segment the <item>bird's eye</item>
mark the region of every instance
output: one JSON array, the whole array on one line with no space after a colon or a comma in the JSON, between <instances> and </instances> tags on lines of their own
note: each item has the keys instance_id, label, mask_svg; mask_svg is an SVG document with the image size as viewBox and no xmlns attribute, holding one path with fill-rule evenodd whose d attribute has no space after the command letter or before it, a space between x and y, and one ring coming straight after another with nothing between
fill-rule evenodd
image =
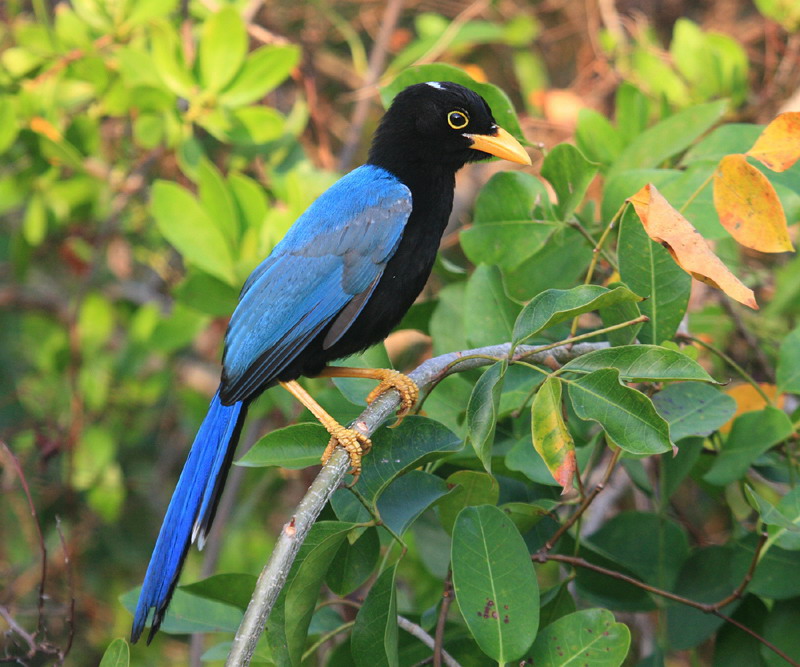
<instances>
[{"instance_id":1,"label":"bird's eye","mask_svg":"<svg viewBox=\"0 0 800 667\"><path fill-rule=\"evenodd\" d=\"M462 129L466 127L469 122L469 118L466 112L454 110L448 113L447 120L451 128L456 129Z\"/></svg>"}]
</instances>

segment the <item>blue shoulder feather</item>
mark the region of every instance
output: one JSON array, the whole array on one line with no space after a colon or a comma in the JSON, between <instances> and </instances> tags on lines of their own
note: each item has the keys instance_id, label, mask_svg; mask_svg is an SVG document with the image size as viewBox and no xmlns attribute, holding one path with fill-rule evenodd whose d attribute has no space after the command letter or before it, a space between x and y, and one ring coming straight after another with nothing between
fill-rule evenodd
<instances>
[{"instance_id":1,"label":"blue shoulder feather","mask_svg":"<svg viewBox=\"0 0 800 667\"><path fill-rule=\"evenodd\" d=\"M268 258L257 267L244 286L229 326L223 360L225 402L229 403L245 399L279 374L326 325L330 324L355 297L373 288L400 242L412 206L410 190L393 175L378 167L365 165L346 175L319 197L296 222Z\"/></svg>"}]
</instances>

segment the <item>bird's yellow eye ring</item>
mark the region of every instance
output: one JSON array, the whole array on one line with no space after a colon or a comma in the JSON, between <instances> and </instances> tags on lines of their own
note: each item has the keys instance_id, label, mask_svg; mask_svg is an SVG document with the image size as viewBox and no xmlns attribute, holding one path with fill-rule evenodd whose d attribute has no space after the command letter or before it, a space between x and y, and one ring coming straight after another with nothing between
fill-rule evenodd
<instances>
[{"instance_id":1,"label":"bird's yellow eye ring","mask_svg":"<svg viewBox=\"0 0 800 667\"><path fill-rule=\"evenodd\" d=\"M448 123L451 128L459 130L465 128L469 122L469 118L466 112L458 110L453 110L448 113L447 118Z\"/></svg>"}]
</instances>

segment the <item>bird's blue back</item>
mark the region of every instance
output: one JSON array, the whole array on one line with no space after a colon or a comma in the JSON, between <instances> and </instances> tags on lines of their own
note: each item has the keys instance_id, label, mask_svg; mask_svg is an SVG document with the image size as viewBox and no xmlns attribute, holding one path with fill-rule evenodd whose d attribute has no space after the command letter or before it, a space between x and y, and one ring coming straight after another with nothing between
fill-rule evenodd
<instances>
[{"instance_id":1,"label":"bird's blue back","mask_svg":"<svg viewBox=\"0 0 800 667\"><path fill-rule=\"evenodd\" d=\"M244 286L229 326L223 363L226 402L243 400L273 380L324 327L334 321L349 302L374 287L399 243L412 206L410 190L395 177L379 167L364 165L347 174L319 197L296 222L270 255L251 275Z\"/></svg>"}]
</instances>

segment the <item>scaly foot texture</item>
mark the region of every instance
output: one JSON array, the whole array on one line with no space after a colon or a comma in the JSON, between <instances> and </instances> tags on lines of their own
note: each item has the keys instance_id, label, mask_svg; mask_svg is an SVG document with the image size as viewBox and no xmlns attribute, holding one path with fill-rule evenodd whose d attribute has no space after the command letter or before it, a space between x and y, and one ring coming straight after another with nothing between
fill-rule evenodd
<instances>
[{"instance_id":1,"label":"scaly foot texture","mask_svg":"<svg viewBox=\"0 0 800 667\"><path fill-rule=\"evenodd\" d=\"M419 389L415 382L405 375L395 370L388 370L382 370L383 376L378 386L374 388L366 398L367 403L370 404L386 391L393 389L400 393L401 405L397 412L398 419L393 426L397 426L413 407L417 402L419 395ZM381 369L374 369L377 372Z\"/></svg>"},{"instance_id":2,"label":"scaly foot texture","mask_svg":"<svg viewBox=\"0 0 800 667\"><path fill-rule=\"evenodd\" d=\"M349 486L355 485L360 475L362 467L361 463L363 455L370 451L372 445L371 440L366 436L354 429L349 429L339 425L328 429L331 435L331 438L321 458L323 464L327 464L334 451L337 446L343 447L349 454L353 479Z\"/></svg>"}]
</instances>

